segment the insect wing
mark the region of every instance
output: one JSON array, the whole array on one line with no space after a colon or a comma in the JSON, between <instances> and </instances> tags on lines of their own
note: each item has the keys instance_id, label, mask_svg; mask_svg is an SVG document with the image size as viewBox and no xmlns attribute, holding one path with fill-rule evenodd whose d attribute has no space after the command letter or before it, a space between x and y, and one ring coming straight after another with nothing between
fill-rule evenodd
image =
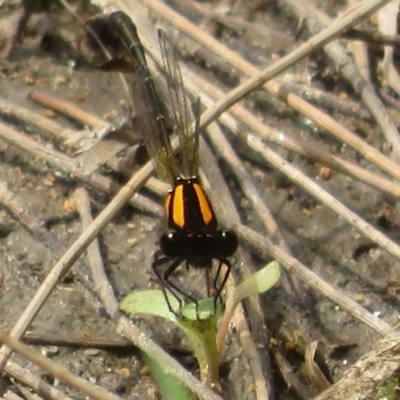
<instances>
[{"instance_id":1,"label":"insect wing","mask_svg":"<svg viewBox=\"0 0 400 400\"><path fill-rule=\"evenodd\" d=\"M152 159L155 170L161 179L173 184L179 173L174 156L165 125L164 117L162 113L159 99L155 89L153 80L150 75L147 67L142 67L136 72L135 81L133 87L133 98L136 114L136 122L145 143L149 156Z\"/></svg>"},{"instance_id":2,"label":"insect wing","mask_svg":"<svg viewBox=\"0 0 400 400\"><path fill-rule=\"evenodd\" d=\"M198 121L196 121L196 129L193 130L192 123L194 121L193 114L190 109L188 99L185 91L181 72L178 61L176 50L164 32L160 29L158 33L163 63L166 74L171 106L177 130L182 148L183 169L186 179L198 174L198 158L199 138Z\"/></svg>"}]
</instances>

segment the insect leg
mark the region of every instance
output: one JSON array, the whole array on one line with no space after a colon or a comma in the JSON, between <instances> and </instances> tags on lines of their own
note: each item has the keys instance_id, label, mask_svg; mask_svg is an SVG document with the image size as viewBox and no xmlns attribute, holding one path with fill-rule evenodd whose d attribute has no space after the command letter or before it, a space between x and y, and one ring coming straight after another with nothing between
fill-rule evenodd
<instances>
[{"instance_id":1,"label":"insect leg","mask_svg":"<svg viewBox=\"0 0 400 400\"><path fill-rule=\"evenodd\" d=\"M160 267L164 266L166 264L171 260L167 257L161 257L163 258L158 258L154 260L152 264L152 268L158 279L161 285L162 290L169 309L171 312L175 313L171 305L168 297L166 291L167 290L176 298L179 303L180 309L182 305L182 298L175 292L181 293L181 291L168 281L168 278L171 273L179 267L183 260L179 259L174 260L168 267L166 271L163 272Z\"/></svg>"},{"instance_id":2,"label":"insect leg","mask_svg":"<svg viewBox=\"0 0 400 400\"><path fill-rule=\"evenodd\" d=\"M215 301L215 307L218 300L222 301L221 293L227 281L232 267L230 262L229 260L225 258L220 258L222 259L218 259L219 263L218 269L215 276L213 283L213 286L215 290L214 303ZM218 279L221 274L222 267L224 264L226 268L226 272L225 272L220 285L218 285Z\"/></svg>"}]
</instances>

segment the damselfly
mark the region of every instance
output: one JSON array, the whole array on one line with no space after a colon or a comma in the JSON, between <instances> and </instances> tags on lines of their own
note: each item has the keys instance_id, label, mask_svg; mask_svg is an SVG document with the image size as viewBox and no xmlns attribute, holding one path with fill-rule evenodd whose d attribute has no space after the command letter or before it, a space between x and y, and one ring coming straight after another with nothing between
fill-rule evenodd
<instances>
[{"instance_id":1,"label":"damselfly","mask_svg":"<svg viewBox=\"0 0 400 400\"><path fill-rule=\"evenodd\" d=\"M197 304L197 299L174 282L171 278L176 269L184 263L187 269L191 267L204 270L206 275L206 288L208 298L213 293L216 302L221 297L221 293L230 273L231 264L228 258L234 254L238 245L238 240L234 231L227 229L218 229L217 219L210 202L198 179L199 121L199 112L195 113L195 129L192 128L192 114L184 87L176 51L164 32L159 30L158 35L176 132L180 139L182 163L178 163L174 155L169 138L165 119L155 85L148 68L143 47L137 34L136 27L124 12L111 13L109 18L111 26L129 50L137 69L133 89L133 100L136 112L136 118L149 154L153 161L156 170L161 179L168 181L172 186L165 200L168 230L160 237L160 250L156 252L152 267L161 285L169 308L174 312L168 299L167 290L182 304L182 300L187 299ZM218 261L217 270L210 283L210 272L213 267L213 259Z\"/></svg>"}]
</instances>

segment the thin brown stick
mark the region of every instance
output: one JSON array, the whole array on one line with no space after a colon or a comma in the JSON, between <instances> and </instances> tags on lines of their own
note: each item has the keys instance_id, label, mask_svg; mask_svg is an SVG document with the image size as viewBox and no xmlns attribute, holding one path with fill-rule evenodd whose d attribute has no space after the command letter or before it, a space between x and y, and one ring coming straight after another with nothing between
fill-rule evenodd
<instances>
[{"instance_id":1,"label":"thin brown stick","mask_svg":"<svg viewBox=\"0 0 400 400\"><path fill-rule=\"evenodd\" d=\"M29 333L23 336L21 340L23 343L37 345L56 346L60 347L83 348L89 348L102 349L110 351L117 350L122 350L131 351L137 349L133 344L125 340L105 340L93 338L88 339L65 337L58 337L42 335L37 335Z\"/></svg>"},{"instance_id":2,"label":"thin brown stick","mask_svg":"<svg viewBox=\"0 0 400 400\"><path fill-rule=\"evenodd\" d=\"M36 392L45 397L54 400L74 400L69 397L57 389L47 383L33 374L25 368L23 368L14 362L9 360L4 370L5 373L29 387L30 387Z\"/></svg>"},{"instance_id":3,"label":"thin brown stick","mask_svg":"<svg viewBox=\"0 0 400 400\"><path fill-rule=\"evenodd\" d=\"M53 361L36 351L21 343L17 340L0 331L0 341L8 346L21 355L25 357L39 367L48 371L55 377L80 391L93 399L100 400L122 400L119 396L114 395L104 389L89 382L73 374L65 368L57 364Z\"/></svg>"},{"instance_id":4,"label":"thin brown stick","mask_svg":"<svg viewBox=\"0 0 400 400\"><path fill-rule=\"evenodd\" d=\"M84 125L88 125L94 128L107 131L109 128L109 124L104 122L103 120L91 114L84 111L73 103L55 98L54 96L46 95L45 93L36 91L31 93L30 98L38 103L42 105L50 108L66 115L80 122Z\"/></svg>"},{"instance_id":5,"label":"thin brown stick","mask_svg":"<svg viewBox=\"0 0 400 400\"><path fill-rule=\"evenodd\" d=\"M58 336L38 335L30 333L26 333L21 339L23 343L32 345L53 346L71 348L90 348L111 351L121 351L123 350L126 355L130 353L134 354L139 352L139 348L130 341L125 339L115 340L91 338L89 339L63 337L63 335ZM167 340L160 345L164 350L169 351L176 355L185 356L189 356L193 354L189 347L178 345L176 346L172 344ZM104 306L102 302L98 300L99 305ZM95 309L98 310L99 306Z\"/></svg>"},{"instance_id":6,"label":"thin brown stick","mask_svg":"<svg viewBox=\"0 0 400 400\"><path fill-rule=\"evenodd\" d=\"M113 296L111 300L109 294L114 292L113 291L112 287L108 280L104 267L99 246L98 240L96 239L88 246L87 251L88 263L90 267L95 285L95 288L100 297L103 301L107 311L111 315L115 315L118 311L119 307ZM93 222L90 209L90 200L87 191L82 188L78 188L74 193L74 200L82 221L82 231L84 232Z\"/></svg>"}]
</instances>

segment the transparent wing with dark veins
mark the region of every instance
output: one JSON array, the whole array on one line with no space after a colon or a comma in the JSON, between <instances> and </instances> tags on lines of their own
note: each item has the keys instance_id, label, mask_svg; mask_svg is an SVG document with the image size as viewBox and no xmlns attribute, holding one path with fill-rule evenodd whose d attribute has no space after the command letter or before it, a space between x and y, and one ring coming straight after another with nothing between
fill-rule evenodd
<instances>
[{"instance_id":1,"label":"transparent wing with dark veins","mask_svg":"<svg viewBox=\"0 0 400 400\"><path fill-rule=\"evenodd\" d=\"M153 80L150 75L147 67L142 66L135 74L135 82L133 86L133 98L136 114L136 118L137 126L141 133L148 152L153 162L154 168L161 179L170 183L173 185L176 178L180 175L168 136L158 96L156 92Z\"/></svg>"},{"instance_id":2,"label":"transparent wing with dark veins","mask_svg":"<svg viewBox=\"0 0 400 400\"><path fill-rule=\"evenodd\" d=\"M192 129L192 123L194 120L193 114L190 109L188 99L186 94L175 48L162 30L158 30L158 35L164 67L166 74L171 106L182 149L183 171L186 179L198 174L198 161L199 133L198 129ZM196 127L200 124L196 120Z\"/></svg>"}]
</instances>

